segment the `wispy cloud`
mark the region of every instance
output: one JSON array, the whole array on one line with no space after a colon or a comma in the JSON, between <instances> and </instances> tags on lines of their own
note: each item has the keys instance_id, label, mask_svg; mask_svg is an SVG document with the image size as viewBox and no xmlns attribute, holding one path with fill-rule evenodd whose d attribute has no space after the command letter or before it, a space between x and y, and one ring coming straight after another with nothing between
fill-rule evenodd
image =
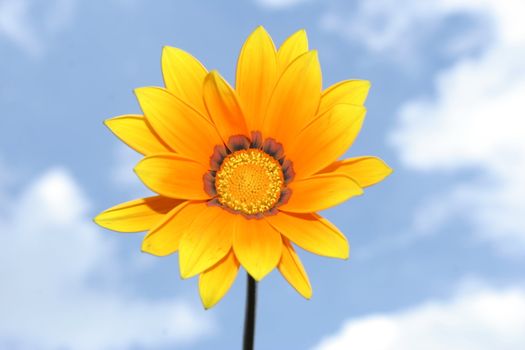
<instances>
[{"instance_id":1,"label":"wispy cloud","mask_svg":"<svg viewBox=\"0 0 525 350\"><path fill-rule=\"evenodd\" d=\"M262 7L270 9L277 10L289 8L297 5L303 3L308 2L313 0L255 0L256 3Z\"/></svg>"},{"instance_id":2,"label":"wispy cloud","mask_svg":"<svg viewBox=\"0 0 525 350\"><path fill-rule=\"evenodd\" d=\"M399 113L399 125L392 135L392 140L406 166L419 171L437 172L444 175L466 171L474 173L467 182L458 182L450 187L441 189L417 214L417 227L423 230L436 231L440 225L453 218L465 219L473 223L477 237L490 241L506 252L523 254L525 246L525 182L525 139L522 134L525 129L523 98L525 94L525 70L522 63L525 59L525 31L520 17L515 14L525 12L525 3L517 1L501 2L488 0L480 2L467 1L459 2L465 9L485 13L494 25L494 41L488 44L482 53L474 57L461 57L449 68L439 73L435 80L435 96L417 98L405 104Z\"/></svg>"},{"instance_id":3,"label":"wispy cloud","mask_svg":"<svg viewBox=\"0 0 525 350\"><path fill-rule=\"evenodd\" d=\"M474 14L471 10L467 11L461 1L433 0L426 1L402 0L381 0L373 1L359 0L348 6L334 6L323 13L320 20L321 28L354 44L360 44L373 56L379 56L395 61L403 68L408 68L413 71L419 63L423 52L428 49L428 43L440 39L435 35L443 28L439 26L446 19L455 14ZM474 26L449 38L446 45L441 45L442 54L446 54L467 51L488 40L487 36L483 37L490 22L483 21L483 26Z\"/></svg>"},{"instance_id":4,"label":"wispy cloud","mask_svg":"<svg viewBox=\"0 0 525 350\"><path fill-rule=\"evenodd\" d=\"M136 346L148 348L192 342L210 334L214 329L214 321L197 306L193 307L183 300L173 298L152 300L133 293L123 292L127 286L120 276L123 272L116 247L91 221L87 214L89 202L74 179L62 167L48 170L37 178L17 195L0 204L0 244L3 248L0 258L0 311L0 348L25 349L124 349Z\"/></svg>"},{"instance_id":5,"label":"wispy cloud","mask_svg":"<svg viewBox=\"0 0 525 350\"><path fill-rule=\"evenodd\" d=\"M54 0L43 2L32 0L0 0L0 39L3 37L17 46L29 55L36 56L42 55L45 51L49 42L53 38L70 24L74 15L77 0Z\"/></svg>"},{"instance_id":6,"label":"wispy cloud","mask_svg":"<svg viewBox=\"0 0 525 350\"><path fill-rule=\"evenodd\" d=\"M525 347L525 288L513 287L501 290L480 286L463 287L449 300L431 300L411 308L395 312L375 314L347 321L337 334L325 338L316 346L315 350L365 349L370 350L417 350L421 349L432 350L463 350L467 349L486 350L513 350Z\"/></svg>"}]
</instances>

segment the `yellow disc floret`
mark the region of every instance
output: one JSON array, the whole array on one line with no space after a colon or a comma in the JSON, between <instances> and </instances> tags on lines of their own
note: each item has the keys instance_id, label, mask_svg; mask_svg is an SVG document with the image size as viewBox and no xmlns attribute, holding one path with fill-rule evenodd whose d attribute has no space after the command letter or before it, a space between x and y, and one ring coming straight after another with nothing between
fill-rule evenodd
<instances>
[{"instance_id":1,"label":"yellow disc floret","mask_svg":"<svg viewBox=\"0 0 525 350\"><path fill-rule=\"evenodd\" d=\"M263 213L271 209L279 200L284 181L281 165L273 157L258 149L248 149L235 152L227 156L217 172L216 177L215 184L219 202L223 205L246 214L254 214Z\"/></svg>"}]
</instances>

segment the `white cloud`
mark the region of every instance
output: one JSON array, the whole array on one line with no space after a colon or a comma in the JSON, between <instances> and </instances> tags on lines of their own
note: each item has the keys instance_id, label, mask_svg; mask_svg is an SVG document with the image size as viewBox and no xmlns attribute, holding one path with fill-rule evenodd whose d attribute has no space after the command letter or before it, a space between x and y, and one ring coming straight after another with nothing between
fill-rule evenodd
<instances>
[{"instance_id":1,"label":"white cloud","mask_svg":"<svg viewBox=\"0 0 525 350\"><path fill-rule=\"evenodd\" d=\"M404 45L408 44L408 40L413 40L418 33L409 33L413 35L406 35L412 28L413 22L422 22L434 17L431 16L431 7L434 7L432 2L422 2L402 0L401 1L391 0L381 0L377 1L358 1L352 11L348 11L348 14L343 11L330 11L324 14L321 20L322 27L326 30L363 43L372 51L381 51L391 49L394 45L398 49L407 49ZM409 39L407 40L397 40L402 37ZM407 2L410 2L410 6L407 6Z\"/></svg>"},{"instance_id":2,"label":"white cloud","mask_svg":"<svg viewBox=\"0 0 525 350\"><path fill-rule=\"evenodd\" d=\"M0 40L2 36L12 42L27 53L33 56L41 55L45 50L48 43L55 35L67 27L72 21L77 0L54 0L43 2L35 0L0 0Z\"/></svg>"},{"instance_id":3,"label":"white cloud","mask_svg":"<svg viewBox=\"0 0 525 350\"><path fill-rule=\"evenodd\" d=\"M477 288L459 291L450 301L430 301L406 310L396 312L372 315L347 321L339 332L322 340L314 350L364 349L369 350L443 350L463 350L467 349L486 350L513 350L525 348L525 289L516 287L500 290L477 286Z\"/></svg>"},{"instance_id":4,"label":"white cloud","mask_svg":"<svg viewBox=\"0 0 525 350\"><path fill-rule=\"evenodd\" d=\"M2 249L0 256L0 311L0 347L23 349L121 349L139 346L147 348L191 342L210 334L214 328L214 323L199 306L192 307L182 300L172 298L153 300L122 291L127 288L120 276L122 272L116 247L91 221L87 214L89 203L71 176L64 169L52 169L38 178L17 196L10 198L9 205L5 201L0 209L0 245Z\"/></svg>"},{"instance_id":5,"label":"white cloud","mask_svg":"<svg viewBox=\"0 0 525 350\"><path fill-rule=\"evenodd\" d=\"M0 35L5 37L13 42L26 51L32 54L36 54L41 51L40 43L38 41L35 34L27 22L28 12L28 5L27 1L5 0L0 3Z\"/></svg>"},{"instance_id":6,"label":"white cloud","mask_svg":"<svg viewBox=\"0 0 525 350\"><path fill-rule=\"evenodd\" d=\"M525 3L521 1L498 2L494 0L478 2L464 0L456 2L457 6L474 11L484 12L494 23L494 41L488 44L480 55L460 58L449 68L439 73L435 80L435 97L421 97L408 102L401 108L398 128L393 132L392 139L405 165L416 170L446 173L468 171L475 172L468 182L461 182L452 187L441 189L439 195L429 201L418 214L417 227L425 231L437 230L439 226L453 217L469 220L474 226L477 236L490 241L506 252L523 254L525 246L525 171L525 125L523 101L525 94L525 70L522 63L525 59L525 31L519 13L525 13Z\"/></svg>"},{"instance_id":7,"label":"white cloud","mask_svg":"<svg viewBox=\"0 0 525 350\"><path fill-rule=\"evenodd\" d=\"M271 9L283 9L295 6L299 4L306 2L310 0L255 0L257 4L258 4L263 7Z\"/></svg>"}]
</instances>

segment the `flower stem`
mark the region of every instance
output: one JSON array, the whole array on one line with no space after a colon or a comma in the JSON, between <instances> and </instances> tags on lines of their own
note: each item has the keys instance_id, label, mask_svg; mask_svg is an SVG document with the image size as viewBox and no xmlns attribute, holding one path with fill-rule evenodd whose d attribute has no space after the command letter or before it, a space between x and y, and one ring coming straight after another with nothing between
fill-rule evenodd
<instances>
[{"instance_id":1,"label":"flower stem","mask_svg":"<svg viewBox=\"0 0 525 350\"><path fill-rule=\"evenodd\" d=\"M257 286L256 281L247 273L247 294L246 303L245 318L244 331L243 346L243 350L253 350L254 348L255 324L256 308Z\"/></svg>"}]
</instances>

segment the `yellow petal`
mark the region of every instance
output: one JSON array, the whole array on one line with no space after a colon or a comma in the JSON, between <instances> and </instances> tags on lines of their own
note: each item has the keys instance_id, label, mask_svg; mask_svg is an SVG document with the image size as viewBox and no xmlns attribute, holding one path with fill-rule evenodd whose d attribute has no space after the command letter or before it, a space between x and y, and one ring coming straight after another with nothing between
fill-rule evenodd
<instances>
[{"instance_id":1,"label":"yellow petal","mask_svg":"<svg viewBox=\"0 0 525 350\"><path fill-rule=\"evenodd\" d=\"M130 201L123 203L108 209L99 214L94 220L98 225L111 230L122 232L138 232L148 230L162 220L167 213L182 202L181 200L157 196L152 197L143 198Z\"/></svg>"},{"instance_id":2,"label":"yellow petal","mask_svg":"<svg viewBox=\"0 0 525 350\"><path fill-rule=\"evenodd\" d=\"M293 181L289 186L292 192L288 202L279 207L279 210L297 213L307 213L320 211L337 205L345 201L354 196L363 194L363 190L358 184L345 174L330 173L328 174L320 174L298 180Z\"/></svg>"},{"instance_id":3,"label":"yellow petal","mask_svg":"<svg viewBox=\"0 0 525 350\"><path fill-rule=\"evenodd\" d=\"M155 192L168 197L197 200L203 200L211 198L204 190L203 177L208 169L201 164L191 159L172 153L160 154L146 157L139 162L134 170L146 186Z\"/></svg>"},{"instance_id":4,"label":"yellow petal","mask_svg":"<svg viewBox=\"0 0 525 350\"><path fill-rule=\"evenodd\" d=\"M316 214L293 214L281 212L276 215L270 216L266 216L265 220L269 222L274 228L293 242L304 249L315 254L330 257L347 259L349 255L349 246L345 237L335 226L325 219Z\"/></svg>"},{"instance_id":5,"label":"yellow petal","mask_svg":"<svg viewBox=\"0 0 525 350\"><path fill-rule=\"evenodd\" d=\"M279 49L277 53L277 57L278 67L279 73L282 73L288 66L291 62L304 53L308 52L308 41L305 29L298 31L286 39L283 43Z\"/></svg>"},{"instance_id":6,"label":"yellow petal","mask_svg":"<svg viewBox=\"0 0 525 350\"><path fill-rule=\"evenodd\" d=\"M288 157L292 162L297 179L316 173L329 165L343 155L352 144L360 130L365 116L366 111L365 107L345 104L340 104L323 114L319 116L300 132L286 152Z\"/></svg>"},{"instance_id":7,"label":"yellow petal","mask_svg":"<svg viewBox=\"0 0 525 350\"><path fill-rule=\"evenodd\" d=\"M144 239L142 245L142 251L158 256L165 256L173 253L178 250L181 238L187 228L202 211L207 208L200 202L192 202L186 201L173 209L154 227L150 230Z\"/></svg>"},{"instance_id":8,"label":"yellow petal","mask_svg":"<svg viewBox=\"0 0 525 350\"><path fill-rule=\"evenodd\" d=\"M183 101L191 106L203 115L208 115L202 98L203 90L203 85L204 79L208 73L205 67L195 58L190 54L180 49L166 46L163 50L162 57L162 70L166 88L176 96L180 97Z\"/></svg>"},{"instance_id":9,"label":"yellow petal","mask_svg":"<svg viewBox=\"0 0 525 350\"><path fill-rule=\"evenodd\" d=\"M236 89L238 93L244 109L247 125L250 131L256 130L260 130L265 111L270 97L277 80L277 65L275 48L271 38L261 25L249 36L242 48L238 59L236 77Z\"/></svg>"},{"instance_id":10,"label":"yellow petal","mask_svg":"<svg viewBox=\"0 0 525 350\"><path fill-rule=\"evenodd\" d=\"M142 154L147 155L157 153L169 152L172 151L155 133L143 116L137 115L124 115L109 119L104 122L107 127L120 139L134 150Z\"/></svg>"},{"instance_id":11,"label":"yellow petal","mask_svg":"<svg viewBox=\"0 0 525 350\"><path fill-rule=\"evenodd\" d=\"M233 237L234 225L232 221L234 216L218 206L208 206L205 203L201 206L207 206L185 231L182 237L180 244L179 258L180 272L182 278L188 278L200 273L214 265L219 261L231 250Z\"/></svg>"},{"instance_id":12,"label":"yellow petal","mask_svg":"<svg viewBox=\"0 0 525 350\"><path fill-rule=\"evenodd\" d=\"M277 266L282 253L282 242L281 235L264 220L254 219L248 220L241 216L238 216L237 225L235 232L233 244L235 254L242 265L253 278L259 281Z\"/></svg>"},{"instance_id":13,"label":"yellow petal","mask_svg":"<svg viewBox=\"0 0 525 350\"><path fill-rule=\"evenodd\" d=\"M223 141L227 144L230 136L237 135L249 135L245 122L244 117L235 92L227 82L222 78L218 72L212 71L206 78L204 84L204 100L209 113Z\"/></svg>"},{"instance_id":14,"label":"yellow petal","mask_svg":"<svg viewBox=\"0 0 525 350\"><path fill-rule=\"evenodd\" d=\"M363 80L346 80L333 85L325 90L322 95L318 113L320 114L325 112L337 104L343 103L348 104L363 105L367 97L371 85L369 81Z\"/></svg>"},{"instance_id":15,"label":"yellow petal","mask_svg":"<svg viewBox=\"0 0 525 350\"><path fill-rule=\"evenodd\" d=\"M322 81L320 67L316 51L311 51L302 55L290 64L281 76L270 99L264 120L262 129L264 137L272 137L283 144L286 152L289 140L293 140L304 126L308 124L314 117L317 110L320 98L320 93Z\"/></svg>"},{"instance_id":16,"label":"yellow petal","mask_svg":"<svg viewBox=\"0 0 525 350\"><path fill-rule=\"evenodd\" d=\"M212 307L223 298L223 297L228 291L236 278L239 268L239 264L232 250L230 253L215 265L199 275L199 288L201 300L205 308L208 309Z\"/></svg>"},{"instance_id":17,"label":"yellow petal","mask_svg":"<svg viewBox=\"0 0 525 350\"><path fill-rule=\"evenodd\" d=\"M196 160L207 166L215 145L223 143L214 126L207 118L173 95L165 89L153 87L135 89L137 97L147 119L157 134L161 137L163 141L180 154Z\"/></svg>"},{"instance_id":18,"label":"yellow petal","mask_svg":"<svg viewBox=\"0 0 525 350\"><path fill-rule=\"evenodd\" d=\"M367 187L375 184L381 181L392 173L392 169L382 160L376 157L368 156L363 157L349 158L341 161L337 161L333 163L326 168L322 170L322 173L342 173L352 178L361 187Z\"/></svg>"},{"instance_id":19,"label":"yellow petal","mask_svg":"<svg viewBox=\"0 0 525 350\"><path fill-rule=\"evenodd\" d=\"M299 258L289 240L283 237L283 250L281 259L278 266L279 270L283 276L297 292L307 299L310 299L312 295L312 288L307 274Z\"/></svg>"}]
</instances>

